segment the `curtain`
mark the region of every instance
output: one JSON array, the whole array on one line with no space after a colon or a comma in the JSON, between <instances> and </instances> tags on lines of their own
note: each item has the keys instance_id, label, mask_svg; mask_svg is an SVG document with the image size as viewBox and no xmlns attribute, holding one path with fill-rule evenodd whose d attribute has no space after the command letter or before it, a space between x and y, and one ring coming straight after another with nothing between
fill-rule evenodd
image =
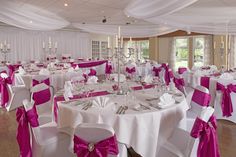
<instances>
[{"instance_id":1,"label":"curtain","mask_svg":"<svg viewBox=\"0 0 236 157\"><path fill-rule=\"evenodd\" d=\"M232 68L236 67L236 53L235 55L236 51L236 48L235 50L236 46L236 36L231 36L230 47L230 49L229 53L230 51L229 56L229 64L230 68Z\"/></svg>"},{"instance_id":2,"label":"curtain","mask_svg":"<svg viewBox=\"0 0 236 157\"><path fill-rule=\"evenodd\" d=\"M213 54L214 56L213 52L213 48L212 46L213 40L213 36L211 35L206 35L208 36L204 36L204 65L209 65L213 64L213 57L214 59Z\"/></svg>"},{"instance_id":3,"label":"curtain","mask_svg":"<svg viewBox=\"0 0 236 157\"><path fill-rule=\"evenodd\" d=\"M47 54L42 47L43 40L46 44L46 48L50 36L53 43L58 42L58 48L56 53L58 57L63 53L69 53L74 57L91 58L92 54L91 53L91 44L90 35L87 33L83 33L76 31L69 30L47 31L34 31L26 30L18 28L6 26L0 26L0 42L4 43L5 39L11 46L10 53L7 54L7 60L13 62L18 61L41 60L45 59ZM0 60L3 60L3 54L0 54Z\"/></svg>"},{"instance_id":4,"label":"curtain","mask_svg":"<svg viewBox=\"0 0 236 157\"><path fill-rule=\"evenodd\" d=\"M175 41L175 39L174 38L170 38L169 41L169 49L170 47L169 52L169 57L170 55L169 60L169 64L171 68L177 70L175 68L176 56Z\"/></svg>"}]
</instances>

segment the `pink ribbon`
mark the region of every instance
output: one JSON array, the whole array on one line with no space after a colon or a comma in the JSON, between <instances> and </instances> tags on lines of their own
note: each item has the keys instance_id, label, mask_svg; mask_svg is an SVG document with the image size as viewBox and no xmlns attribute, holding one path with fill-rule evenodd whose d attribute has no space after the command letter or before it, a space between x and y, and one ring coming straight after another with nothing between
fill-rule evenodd
<instances>
[{"instance_id":1,"label":"pink ribbon","mask_svg":"<svg viewBox=\"0 0 236 157\"><path fill-rule=\"evenodd\" d=\"M217 86L216 89L221 91L222 93L222 99L221 104L222 112L223 116L229 117L232 116L233 110L232 99L231 101L230 93L232 92L236 93L236 85L230 84L226 86L223 85L217 82Z\"/></svg>"},{"instance_id":2,"label":"pink ribbon","mask_svg":"<svg viewBox=\"0 0 236 157\"><path fill-rule=\"evenodd\" d=\"M108 64L108 63L107 61L106 66L105 73L107 74L111 74L112 72L112 65Z\"/></svg>"},{"instance_id":3,"label":"pink ribbon","mask_svg":"<svg viewBox=\"0 0 236 157\"><path fill-rule=\"evenodd\" d=\"M135 67L129 68L130 67L126 67L126 72L130 74L137 72L136 71Z\"/></svg>"},{"instance_id":4,"label":"pink ribbon","mask_svg":"<svg viewBox=\"0 0 236 157\"><path fill-rule=\"evenodd\" d=\"M133 90L138 90L147 89L155 87L155 85L143 85L145 86L140 86L132 87Z\"/></svg>"},{"instance_id":5,"label":"pink ribbon","mask_svg":"<svg viewBox=\"0 0 236 157\"><path fill-rule=\"evenodd\" d=\"M90 143L86 141L75 135L74 136L74 153L78 154L77 155L77 157L107 157L108 155L109 154L114 155L118 155L119 152L118 147L117 140L115 135L106 139L103 140L96 143Z\"/></svg>"},{"instance_id":6,"label":"pink ribbon","mask_svg":"<svg viewBox=\"0 0 236 157\"><path fill-rule=\"evenodd\" d=\"M175 83L175 87L183 93L184 93L184 89L185 83L183 78L174 78L173 81Z\"/></svg>"},{"instance_id":7,"label":"pink ribbon","mask_svg":"<svg viewBox=\"0 0 236 157\"><path fill-rule=\"evenodd\" d=\"M7 84L12 84L12 81L10 77L6 78L1 78L0 76L0 81L1 95L1 105L4 109L6 107L7 103L8 103L10 98L9 99L9 94L7 86Z\"/></svg>"},{"instance_id":8,"label":"pink ribbon","mask_svg":"<svg viewBox=\"0 0 236 157\"><path fill-rule=\"evenodd\" d=\"M169 66L167 64L163 63L162 66L165 70L165 75L164 76L166 84L167 85L169 85L170 81L169 70Z\"/></svg>"},{"instance_id":9,"label":"pink ribbon","mask_svg":"<svg viewBox=\"0 0 236 157\"><path fill-rule=\"evenodd\" d=\"M211 99L211 95L209 93L205 93L197 89L195 89L192 97L192 101L200 105L201 106L209 106L210 101Z\"/></svg>"},{"instance_id":10,"label":"pink ribbon","mask_svg":"<svg viewBox=\"0 0 236 157\"><path fill-rule=\"evenodd\" d=\"M210 77L204 76L206 77L201 77L201 78L200 82L201 86L207 87L205 88L209 89L210 83Z\"/></svg>"},{"instance_id":11,"label":"pink ribbon","mask_svg":"<svg viewBox=\"0 0 236 157\"><path fill-rule=\"evenodd\" d=\"M155 74L155 76L156 76L160 77L159 76L160 71L161 73L162 67L160 67L156 68L158 67L153 67L153 70Z\"/></svg>"},{"instance_id":12,"label":"pink ribbon","mask_svg":"<svg viewBox=\"0 0 236 157\"><path fill-rule=\"evenodd\" d=\"M204 121L199 118L196 119L191 132L191 136L194 138L200 138L197 152L197 157L220 157L219 149L218 144L217 134L216 130L217 126L216 119L214 116L211 116L211 117L208 122L208 123Z\"/></svg>"},{"instance_id":13,"label":"pink ribbon","mask_svg":"<svg viewBox=\"0 0 236 157\"><path fill-rule=\"evenodd\" d=\"M179 67L178 69L178 73L181 74L183 74L186 70L187 72L187 68L185 67Z\"/></svg>"},{"instance_id":14,"label":"pink ribbon","mask_svg":"<svg viewBox=\"0 0 236 157\"><path fill-rule=\"evenodd\" d=\"M44 83L49 86L50 86L50 79L48 77L47 79L40 81L33 79L32 82L32 86L38 85L39 84Z\"/></svg>"},{"instance_id":15,"label":"pink ribbon","mask_svg":"<svg viewBox=\"0 0 236 157\"><path fill-rule=\"evenodd\" d=\"M89 72L88 76L96 76L96 72L97 74L96 70L92 69L90 69L90 74Z\"/></svg>"},{"instance_id":16,"label":"pink ribbon","mask_svg":"<svg viewBox=\"0 0 236 157\"><path fill-rule=\"evenodd\" d=\"M38 127L39 125L38 120L38 116L36 110L36 108L34 107L30 110L26 112L24 108L23 107L19 107L17 110L16 115L17 121L18 123L17 134L16 136L20 151L20 157L32 157L32 152L30 138L29 126L28 123L32 126L30 127Z\"/></svg>"},{"instance_id":17,"label":"pink ribbon","mask_svg":"<svg viewBox=\"0 0 236 157\"><path fill-rule=\"evenodd\" d=\"M10 76L12 81L14 81L14 79L15 71L18 70L21 65L22 64L15 64L13 65L9 65L7 66L9 70L9 76Z\"/></svg>"}]
</instances>

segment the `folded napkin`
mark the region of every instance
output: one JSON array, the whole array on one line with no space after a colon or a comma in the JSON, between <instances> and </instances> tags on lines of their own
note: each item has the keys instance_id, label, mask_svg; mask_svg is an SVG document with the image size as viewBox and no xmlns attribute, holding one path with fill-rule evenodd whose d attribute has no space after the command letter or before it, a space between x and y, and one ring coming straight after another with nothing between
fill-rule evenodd
<instances>
[{"instance_id":1,"label":"folded napkin","mask_svg":"<svg viewBox=\"0 0 236 157\"><path fill-rule=\"evenodd\" d=\"M88 84L96 84L98 80L97 76L92 76L88 78L87 83Z\"/></svg>"},{"instance_id":2,"label":"folded napkin","mask_svg":"<svg viewBox=\"0 0 236 157\"><path fill-rule=\"evenodd\" d=\"M173 95L167 94L169 93L164 93L160 98L160 102L158 103L158 107L163 108L173 105L175 102L175 101L172 96Z\"/></svg>"},{"instance_id":3,"label":"folded napkin","mask_svg":"<svg viewBox=\"0 0 236 157\"><path fill-rule=\"evenodd\" d=\"M26 74L26 71L22 68L24 67L20 66L18 72L19 70L19 74L22 75Z\"/></svg>"},{"instance_id":4,"label":"folded napkin","mask_svg":"<svg viewBox=\"0 0 236 157\"><path fill-rule=\"evenodd\" d=\"M100 96L102 97L96 97L92 102L94 106L94 107L103 108L110 106L113 104L108 97Z\"/></svg>"},{"instance_id":5,"label":"folded napkin","mask_svg":"<svg viewBox=\"0 0 236 157\"><path fill-rule=\"evenodd\" d=\"M3 78L8 78L8 74L4 72L2 72L1 74L0 72L0 77Z\"/></svg>"},{"instance_id":6,"label":"folded napkin","mask_svg":"<svg viewBox=\"0 0 236 157\"><path fill-rule=\"evenodd\" d=\"M76 71L80 69L78 65L76 65L75 69Z\"/></svg>"},{"instance_id":7,"label":"folded napkin","mask_svg":"<svg viewBox=\"0 0 236 157\"><path fill-rule=\"evenodd\" d=\"M64 63L63 67L64 65L64 68L70 68L71 66L72 65L68 63Z\"/></svg>"},{"instance_id":8,"label":"folded napkin","mask_svg":"<svg viewBox=\"0 0 236 157\"><path fill-rule=\"evenodd\" d=\"M66 81L64 85L64 94L63 95L66 101L67 101L71 100L68 98L73 98L73 96L72 91L73 87L71 83L71 81Z\"/></svg>"},{"instance_id":9,"label":"folded napkin","mask_svg":"<svg viewBox=\"0 0 236 157\"><path fill-rule=\"evenodd\" d=\"M228 73L223 73L222 75L221 73L220 79L233 80L234 78L234 76L232 74Z\"/></svg>"},{"instance_id":10,"label":"folded napkin","mask_svg":"<svg viewBox=\"0 0 236 157\"><path fill-rule=\"evenodd\" d=\"M50 71L47 69L43 68L39 71L39 75L50 75Z\"/></svg>"},{"instance_id":11,"label":"folded napkin","mask_svg":"<svg viewBox=\"0 0 236 157\"><path fill-rule=\"evenodd\" d=\"M71 66L68 70L68 72L74 72L74 68L72 67Z\"/></svg>"},{"instance_id":12,"label":"folded napkin","mask_svg":"<svg viewBox=\"0 0 236 157\"><path fill-rule=\"evenodd\" d=\"M146 77L145 75L144 81L145 83L150 84L153 82L153 77L151 75L147 75Z\"/></svg>"}]
</instances>

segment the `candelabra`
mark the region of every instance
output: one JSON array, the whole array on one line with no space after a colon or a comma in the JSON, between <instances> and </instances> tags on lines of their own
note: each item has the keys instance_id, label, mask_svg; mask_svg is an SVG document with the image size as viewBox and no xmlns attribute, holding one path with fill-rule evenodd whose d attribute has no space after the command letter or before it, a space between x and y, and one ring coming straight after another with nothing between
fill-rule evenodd
<instances>
[{"instance_id":1,"label":"candelabra","mask_svg":"<svg viewBox=\"0 0 236 157\"><path fill-rule=\"evenodd\" d=\"M52 54L56 55L57 50L58 46L57 42L53 43L51 39L51 37L49 37L48 45L47 43L46 45L44 41L43 44L43 49L45 53L45 54L54 55ZM51 58L50 56L49 61ZM54 44L54 48L53 46Z\"/></svg>"},{"instance_id":2,"label":"candelabra","mask_svg":"<svg viewBox=\"0 0 236 157\"><path fill-rule=\"evenodd\" d=\"M1 52L4 56L4 63L8 62L7 61L7 53L10 53L10 44L6 42L6 41L5 39L4 43L0 43L0 50Z\"/></svg>"},{"instance_id":3,"label":"candelabra","mask_svg":"<svg viewBox=\"0 0 236 157\"><path fill-rule=\"evenodd\" d=\"M124 58L128 59L129 58L130 58L134 51L134 49L132 48L128 48L129 51L127 56L124 52L124 49L121 43L121 39L122 38L118 37L116 43L117 41L116 46L114 50L115 52L111 57L111 58L115 58L113 57L117 58L117 66L118 70L117 68L118 76L118 89L117 94L121 95L124 94L125 94L122 90L120 86L121 81L120 83L121 66L121 60ZM112 51L112 49L108 47L108 49L107 47L108 53Z\"/></svg>"}]
</instances>

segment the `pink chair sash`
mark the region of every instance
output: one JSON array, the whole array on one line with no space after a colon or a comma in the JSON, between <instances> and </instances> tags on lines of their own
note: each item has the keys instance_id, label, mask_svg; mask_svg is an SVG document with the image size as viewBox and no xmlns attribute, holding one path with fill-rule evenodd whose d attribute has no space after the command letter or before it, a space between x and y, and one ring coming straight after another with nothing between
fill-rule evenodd
<instances>
[{"instance_id":1,"label":"pink chair sash","mask_svg":"<svg viewBox=\"0 0 236 157\"><path fill-rule=\"evenodd\" d=\"M78 154L77 155L77 157L107 157L108 155L109 154L114 155L118 155L119 152L118 147L117 140L115 135L113 136L98 142L99 143L89 143L86 141L75 135L74 136L74 153Z\"/></svg>"},{"instance_id":2,"label":"pink chair sash","mask_svg":"<svg viewBox=\"0 0 236 157\"><path fill-rule=\"evenodd\" d=\"M111 65L107 63L106 64L105 73L107 74L111 74L112 72L112 65Z\"/></svg>"},{"instance_id":3,"label":"pink chair sash","mask_svg":"<svg viewBox=\"0 0 236 157\"><path fill-rule=\"evenodd\" d=\"M207 87L205 88L209 89L210 83L210 77L201 77L201 78L200 82L201 86Z\"/></svg>"},{"instance_id":4,"label":"pink chair sash","mask_svg":"<svg viewBox=\"0 0 236 157\"><path fill-rule=\"evenodd\" d=\"M24 108L22 107L21 107L17 109L16 116L18 124L17 133L17 135L16 136L20 151L20 157L32 157L32 152L30 138L30 134L28 122L31 126L32 127L37 127L39 126L38 117L36 110L36 108L34 107L30 110L26 112Z\"/></svg>"},{"instance_id":5,"label":"pink chair sash","mask_svg":"<svg viewBox=\"0 0 236 157\"><path fill-rule=\"evenodd\" d=\"M218 143L216 128L217 128L216 118L213 116L212 116L209 121L208 123L198 118L196 119L191 132L191 136L194 138L199 138L199 143L197 153L197 157L220 157Z\"/></svg>"},{"instance_id":6,"label":"pink chair sash","mask_svg":"<svg viewBox=\"0 0 236 157\"><path fill-rule=\"evenodd\" d=\"M47 88L47 89L36 92L35 91L32 95L34 96L32 96L34 101L35 101L35 105L40 105L45 103L49 101L50 101L51 97L51 95L50 88Z\"/></svg>"},{"instance_id":7,"label":"pink chair sash","mask_svg":"<svg viewBox=\"0 0 236 157\"><path fill-rule=\"evenodd\" d=\"M192 101L200 105L201 106L209 106L210 101L211 99L211 95L209 93L205 93L197 89L195 89L192 97Z\"/></svg>"},{"instance_id":8,"label":"pink chair sash","mask_svg":"<svg viewBox=\"0 0 236 157\"><path fill-rule=\"evenodd\" d=\"M175 87L183 93L184 93L184 89L185 83L183 78L174 78L173 81L175 83Z\"/></svg>"},{"instance_id":9,"label":"pink chair sash","mask_svg":"<svg viewBox=\"0 0 236 157\"><path fill-rule=\"evenodd\" d=\"M5 108L10 99L9 96L9 92L7 86L7 84L12 84L12 81L10 77L6 78L0 78L0 82L1 96L1 105L4 109Z\"/></svg>"},{"instance_id":10,"label":"pink chair sash","mask_svg":"<svg viewBox=\"0 0 236 157\"><path fill-rule=\"evenodd\" d=\"M38 85L39 84L44 83L49 86L50 86L50 79L48 77L47 79L40 81L33 79L32 82L32 86Z\"/></svg>"},{"instance_id":11,"label":"pink chair sash","mask_svg":"<svg viewBox=\"0 0 236 157\"><path fill-rule=\"evenodd\" d=\"M169 66L167 64L163 63L162 66L165 70L165 75L164 76L166 84L167 85L169 85L170 81L169 70Z\"/></svg>"},{"instance_id":12,"label":"pink chair sash","mask_svg":"<svg viewBox=\"0 0 236 157\"><path fill-rule=\"evenodd\" d=\"M88 76L96 76L96 72L97 74L96 70L92 69L90 69L90 74L89 72Z\"/></svg>"},{"instance_id":13,"label":"pink chair sash","mask_svg":"<svg viewBox=\"0 0 236 157\"><path fill-rule=\"evenodd\" d=\"M15 71L18 70L21 65L22 64L16 64L14 65L9 65L7 66L9 70L9 75L11 79L13 82L14 84L14 79Z\"/></svg>"},{"instance_id":14,"label":"pink chair sash","mask_svg":"<svg viewBox=\"0 0 236 157\"><path fill-rule=\"evenodd\" d=\"M159 77L159 73L161 72L162 68L163 67L160 67L156 68L158 67L153 67L153 72L156 74L154 75Z\"/></svg>"},{"instance_id":15,"label":"pink chair sash","mask_svg":"<svg viewBox=\"0 0 236 157\"><path fill-rule=\"evenodd\" d=\"M126 72L130 74L132 74L136 72L136 71L135 67L129 68L130 67L126 67Z\"/></svg>"},{"instance_id":16,"label":"pink chair sash","mask_svg":"<svg viewBox=\"0 0 236 157\"><path fill-rule=\"evenodd\" d=\"M181 74L183 74L186 70L187 72L187 68L185 67L179 67L178 69L178 73Z\"/></svg>"},{"instance_id":17,"label":"pink chair sash","mask_svg":"<svg viewBox=\"0 0 236 157\"><path fill-rule=\"evenodd\" d=\"M222 112L223 116L229 117L232 116L233 110L232 99L231 101L230 93L232 92L236 93L236 85L228 84L230 85L225 86L217 82L217 86L216 89L221 91L222 93L222 99L221 104Z\"/></svg>"}]
</instances>

